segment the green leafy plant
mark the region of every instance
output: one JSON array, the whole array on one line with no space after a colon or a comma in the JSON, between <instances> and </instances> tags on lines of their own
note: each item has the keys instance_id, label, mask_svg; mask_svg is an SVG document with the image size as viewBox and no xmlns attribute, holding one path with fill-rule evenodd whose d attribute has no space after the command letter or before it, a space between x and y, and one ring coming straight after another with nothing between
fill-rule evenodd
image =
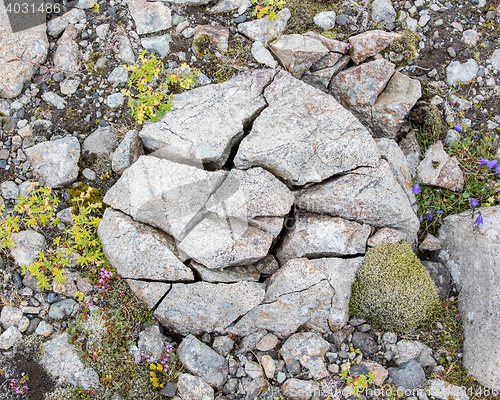
<instances>
[{"instance_id":1,"label":"green leafy plant","mask_svg":"<svg viewBox=\"0 0 500 400\"><path fill-rule=\"evenodd\" d=\"M349 375L350 368L351 366L350 362L347 362L342 369L340 374L340 378L345 381L347 385L352 387L356 398L360 399L363 392L367 389L370 384L374 383L376 376L371 372L366 375L362 374L356 377Z\"/></svg>"},{"instance_id":2,"label":"green leafy plant","mask_svg":"<svg viewBox=\"0 0 500 400\"><path fill-rule=\"evenodd\" d=\"M22 265L22 271L24 275L28 271L38 279L37 286L42 290L47 290L51 288L52 281L58 284L62 284L66 281L63 275L64 269L70 266L73 259L80 267L84 267L94 273L101 267L105 267L109 264L105 258L97 234L97 228L101 218L96 215L102 207L102 203L85 203L90 196L92 190L90 186L80 197L72 200L78 204L78 213L73 216L73 224L52 240L52 244L38 254L37 259L32 265ZM12 234L22 229L32 229L41 231L50 224L55 227L60 223L59 219L55 215L59 200L53 193L51 188L41 187L34 190L35 185L29 196L21 196L17 198L17 203L12 211L5 216L0 217L0 231L1 245L0 249L5 255L9 255L9 249L15 245L12 239Z\"/></svg>"},{"instance_id":3,"label":"green leafy plant","mask_svg":"<svg viewBox=\"0 0 500 400\"><path fill-rule=\"evenodd\" d=\"M173 93L169 92L177 84L181 90L187 90L195 85L195 77L199 71L195 70L192 71L187 64L182 64L180 68L190 72L188 73L169 74L165 75L164 63L153 54L146 56L146 52L142 51L139 55L135 64L123 67L131 73L128 82L128 89L122 89L122 94L128 97L128 105L131 116L140 124L146 121L156 122L164 115L173 108Z\"/></svg>"},{"instance_id":4,"label":"green leafy plant","mask_svg":"<svg viewBox=\"0 0 500 400\"><path fill-rule=\"evenodd\" d=\"M93 11L94 13L98 14L100 10L100 5L97 3L92 3L91 2L90 7Z\"/></svg>"},{"instance_id":5,"label":"green leafy plant","mask_svg":"<svg viewBox=\"0 0 500 400\"><path fill-rule=\"evenodd\" d=\"M256 6L251 15L260 19L266 16L270 20L274 20L278 18L277 11L283 9L286 3L284 0L251 0L252 4L255 4Z\"/></svg>"}]
</instances>

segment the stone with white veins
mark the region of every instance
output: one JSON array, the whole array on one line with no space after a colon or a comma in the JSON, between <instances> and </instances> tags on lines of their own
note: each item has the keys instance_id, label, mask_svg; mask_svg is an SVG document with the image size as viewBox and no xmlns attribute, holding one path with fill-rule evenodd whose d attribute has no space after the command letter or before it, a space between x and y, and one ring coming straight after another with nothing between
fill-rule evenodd
<instances>
[{"instance_id":1,"label":"stone with white veins","mask_svg":"<svg viewBox=\"0 0 500 400\"><path fill-rule=\"evenodd\" d=\"M155 282L143 281L131 279L125 279L130 288L138 298L142 301L147 305L149 309L152 309L160 300L171 288L171 284L163 282Z\"/></svg>"},{"instance_id":2,"label":"stone with white veins","mask_svg":"<svg viewBox=\"0 0 500 400\"><path fill-rule=\"evenodd\" d=\"M262 18L247 22L238 25L238 32L255 41L260 41L265 45L267 45L268 41L282 35L286 27L287 22L291 16L291 13L289 9L285 8L277 13L278 18L271 20L267 18Z\"/></svg>"},{"instance_id":3,"label":"stone with white veins","mask_svg":"<svg viewBox=\"0 0 500 400\"><path fill-rule=\"evenodd\" d=\"M366 243L371 231L371 226L335 217L324 215L310 214L299 211L295 216L295 223L292 229L287 232L281 245L276 254L280 264L284 264L289 260L294 258L309 257L313 258L360 254L364 254L366 249Z\"/></svg>"},{"instance_id":4,"label":"stone with white veins","mask_svg":"<svg viewBox=\"0 0 500 400\"><path fill-rule=\"evenodd\" d=\"M285 71L280 71L272 83L264 90L264 95L269 105L254 122L251 133L242 140L235 161L236 167L245 169L254 166L259 166L295 185L302 185L312 182L319 182L333 175L351 170L361 166L378 166L380 155L375 142L358 120L332 97L296 79Z\"/></svg>"},{"instance_id":5,"label":"stone with white veins","mask_svg":"<svg viewBox=\"0 0 500 400\"><path fill-rule=\"evenodd\" d=\"M191 230L187 234L183 240L177 245L179 249L198 262L211 269L232 266L250 265L266 256L272 243L274 236L257 228L248 225L248 222L234 217L224 218L213 215L208 215Z\"/></svg>"},{"instance_id":6,"label":"stone with white veins","mask_svg":"<svg viewBox=\"0 0 500 400\"><path fill-rule=\"evenodd\" d=\"M176 107L157 123L147 124L139 134L146 148L151 151L159 151L162 157L171 159L184 161L188 160L213 164L218 168L222 167L227 160L233 145L237 143L244 136L244 128L267 106L262 92L270 82L274 74L273 70L256 70L247 72L240 73L228 81L217 85L206 85L174 96L173 101Z\"/></svg>"},{"instance_id":7,"label":"stone with white veins","mask_svg":"<svg viewBox=\"0 0 500 400\"><path fill-rule=\"evenodd\" d=\"M107 208L99 225L97 232L105 255L112 265L123 278L144 279L160 281L190 281L194 280L193 272L176 257L176 249L174 240L163 232L144 224L135 221L127 215L121 212Z\"/></svg>"},{"instance_id":8,"label":"stone with white veins","mask_svg":"<svg viewBox=\"0 0 500 400\"><path fill-rule=\"evenodd\" d=\"M359 222L367 223L376 227L388 227L401 230L407 233L416 233L419 227L419 222L412 208L407 196L394 177L389 165L385 160L381 160L380 165L375 168L360 168L338 178L305 189L296 196L296 203L299 208L306 211L340 217Z\"/></svg>"},{"instance_id":9,"label":"stone with white veins","mask_svg":"<svg viewBox=\"0 0 500 400\"><path fill-rule=\"evenodd\" d=\"M197 282L192 284L183 284L179 283L173 284L171 289L154 313L155 317L171 332L184 336L189 334L198 335L205 333L224 333L228 326L247 312L260 304L264 297L265 292L261 284L256 282L219 283Z\"/></svg>"},{"instance_id":10,"label":"stone with white veins","mask_svg":"<svg viewBox=\"0 0 500 400\"><path fill-rule=\"evenodd\" d=\"M299 79L310 66L327 54L328 50L320 41L306 36L295 34L281 36L270 44L269 47L278 58L286 69L293 75Z\"/></svg>"},{"instance_id":11,"label":"stone with white veins","mask_svg":"<svg viewBox=\"0 0 500 400\"><path fill-rule=\"evenodd\" d=\"M27 158L31 164L34 174L43 180L44 185L54 188L62 187L75 181L79 173L78 163L80 155L80 145L77 138L68 136L62 139L42 142L32 147L25 150Z\"/></svg>"},{"instance_id":12,"label":"stone with white veins","mask_svg":"<svg viewBox=\"0 0 500 400\"><path fill-rule=\"evenodd\" d=\"M6 7L7 3L0 2L0 71L2 71L2 79L0 79L0 97L13 98L19 95L22 91L24 82L31 79L38 67L38 65L42 65L46 60L49 44L46 33L46 27L45 23L23 30L14 33L9 22L9 17Z\"/></svg>"},{"instance_id":13,"label":"stone with white veins","mask_svg":"<svg viewBox=\"0 0 500 400\"><path fill-rule=\"evenodd\" d=\"M176 163L151 156L142 156L126 170L118 181L105 195L104 202L114 208L122 211L139 222L143 222L163 230L176 238L180 238L185 234L185 230L189 228L188 224L196 222L194 218L203 208L208 198L221 182L225 175L225 171L210 172L199 169L195 167Z\"/></svg>"},{"instance_id":14,"label":"stone with white veins","mask_svg":"<svg viewBox=\"0 0 500 400\"><path fill-rule=\"evenodd\" d=\"M444 150L443 146L441 141L437 141L426 151L425 156L419 165L417 171L418 171L417 180L421 183L436 186L455 191L460 191L463 189L464 181L464 176L462 171L460 168L458 160L455 156L451 157Z\"/></svg>"},{"instance_id":15,"label":"stone with white veins","mask_svg":"<svg viewBox=\"0 0 500 400\"><path fill-rule=\"evenodd\" d=\"M143 0L127 0L128 8L133 19L136 25L136 30L139 35L156 32L171 28L171 12L169 7L161 2L150 2Z\"/></svg>"}]
</instances>

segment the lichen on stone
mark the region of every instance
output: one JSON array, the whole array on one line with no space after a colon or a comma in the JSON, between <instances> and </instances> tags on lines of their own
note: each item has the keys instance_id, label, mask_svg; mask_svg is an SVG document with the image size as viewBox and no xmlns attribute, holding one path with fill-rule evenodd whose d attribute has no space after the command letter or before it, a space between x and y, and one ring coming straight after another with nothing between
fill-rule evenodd
<instances>
[{"instance_id":1,"label":"lichen on stone","mask_svg":"<svg viewBox=\"0 0 500 400\"><path fill-rule=\"evenodd\" d=\"M373 247L368 251L364 262L357 272L353 286L349 307L351 315L357 316L367 319L374 327L385 331L406 332L416 328L435 316L440 309L440 305L435 285L407 241L403 241L398 244L383 244Z\"/></svg>"},{"instance_id":2,"label":"lichen on stone","mask_svg":"<svg viewBox=\"0 0 500 400\"><path fill-rule=\"evenodd\" d=\"M391 62L392 62L398 66L402 66L406 65L411 61L415 59L417 55L417 48L421 39L420 35L408 29L405 29L401 36L393 41L391 45L384 50L382 54L388 56Z\"/></svg>"}]
</instances>

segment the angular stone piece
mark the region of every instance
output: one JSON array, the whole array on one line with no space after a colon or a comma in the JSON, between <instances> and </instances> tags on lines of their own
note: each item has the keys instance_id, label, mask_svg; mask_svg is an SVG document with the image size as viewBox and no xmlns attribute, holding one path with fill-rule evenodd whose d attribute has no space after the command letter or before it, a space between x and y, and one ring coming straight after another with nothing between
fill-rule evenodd
<instances>
[{"instance_id":1,"label":"angular stone piece","mask_svg":"<svg viewBox=\"0 0 500 400\"><path fill-rule=\"evenodd\" d=\"M272 234L263 231L248 225L247 221L242 221L235 218L220 218L210 214L194 227L184 238L178 245L179 249L184 252L196 261L211 269L233 266L249 265L265 257L268 252L274 238Z\"/></svg>"},{"instance_id":2,"label":"angular stone piece","mask_svg":"<svg viewBox=\"0 0 500 400\"><path fill-rule=\"evenodd\" d=\"M177 386L178 394L182 399L191 400L214 400L214 392L213 388L209 385L201 378L187 374L180 374L178 378Z\"/></svg>"},{"instance_id":3,"label":"angular stone piece","mask_svg":"<svg viewBox=\"0 0 500 400\"><path fill-rule=\"evenodd\" d=\"M262 92L270 82L274 74L273 70L255 70L240 73L228 81L217 85L206 85L174 96L173 102L176 107L157 123L147 124L139 134L146 148L150 151L157 151L158 156L176 161L192 161L212 164L217 168L221 168L227 160L232 148L244 135L244 127L251 122L266 105Z\"/></svg>"},{"instance_id":4,"label":"angular stone piece","mask_svg":"<svg viewBox=\"0 0 500 400\"><path fill-rule=\"evenodd\" d=\"M33 230L23 230L25 231L15 232L11 236L15 246L10 251L12 256L17 264L21 266L23 265L28 266L35 262L39 253L44 250L46 241L43 235Z\"/></svg>"},{"instance_id":5,"label":"angular stone piece","mask_svg":"<svg viewBox=\"0 0 500 400\"><path fill-rule=\"evenodd\" d=\"M396 71L382 93L377 99L371 110L371 119L365 117L365 121L369 121L370 130L374 133L374 136L387 137L391 138L395 137L403 124L409 112L413 107L421 96L421 85L419 80L410 78Z\"/></svg>"},{"instance_id":6,"label":"angular stone piece","mask_svg":"<svg viewBox=\"0 0 500 400\"><path fill-rule=\"evenodd\" d=\"M23 86L25 81L30 80L37 69L37 65L41 65L45 63L49 45L46 34L46 27L45 23L13 33L6 8L6 3L0 2L0 71L2 71L2 79L0 79L0 97L13 98L17 96L22 92Z\"/></svg>"},{"instance_id":7,"label":"angular stone piece","mask_svg":"<svg viewBox=\"0 0 500 400\"><path fill-rule=\"evenodd\" d=\"M260 166L294 185L303 185L310 182L319 182L333 175L350 170L362 165L377 166L379 161L379 153L375 143L366 130L352 114L345 109L330 96L296 79L282 70L265 90L264 95L269 105L254 122L251 133L242 140L234 164L239 168L248 168L252 166ZM297 93L303 94L297 98Z\"/></svg>"},{"instance_id":8,"label":"angular stone piece","mask_svg":"<svg viewBox=\"0 0 500 400\"><path fill-rule=\"evenodd\" d=\"M399 230L384 227L378 231L368 240L367 245L371 247L381 244L386 243L392 243L396 244L403 240L407 240L410 241L407 234Z\"/></svg>"},{"instance_id":9,"label":"angular stone piece","mask_svg":"<svg viewBox=\"0 0 500 400\"><path fill-rule=\"evenodd\" d=\"M309 400L313 396L314 392L319 391L320 388L319 384L311 380L307 381L294 378L289 378L291 379L286 380L282 387L283 393L287 398L297 400Z\"/></svg>"},{"instance_id":10,"label":"angular stone piece","mask_svg":"<svg viewBox=\"0 0 500 400\"><path fill-rule=\"evenodd\" d=\"M259 283L241 282L230 284L219 283L215 284L204 282L198 282L191 284L173 284L172 288L156 310L154 315L165 327L174 333L184 336L190 334L200 335L206 332L224 333L227 327L239 317L258 305L264 297L264 290Z\"/></svg>"},{"instance_id":11,"label":"angular stone piece","mask_svg":"<svg viewBox=\"0 0 500 400\"><path fill-rule=\"evenodd\" d=\"M287 337L296 331L300 326L316 330L321 333L326 333L333 329L338 329L344 325L347 319L350 290L356 271L364 258L347 259L327 258L315 260L299 259L291 260L286 264L274 275L269 280L264 303L259 305L243 316L228 332L244 336L262 329L270 331L280 338Z\"/></svg>"},{"instance_id":12,"label":"angular stone piece","mask_svg":"<svg viewBox=\"0 0 500 400\"><path fill-rule=\"evenodd\" d=\"M397 182L387 162L383 159L378 168L360 168L348 174L333 180L325 182L303 190L296 198L296 203L300 209L314 213L327 214L333 216L366 223L376 227L388 227L401 230L406 233L415 234L419 227L419 221L412 208L407 196Z\"/></svg>"},{"instance_id":13,"label":"angular stone piece","mask_svg":"<svg viewBox=\"0 0 500 400\"><path fill-rule=\"evenodd\" d=\"M23 312L17 307L9 305L4 305L1 312L0 317L0 324L3 329L7 329L12 326L17 327L19 322L23 316Z\"/></svg>"},{"instance_id":14,"label":"angular stone piece","mask_svg":"<svg viewBox=\"0 0 500 400\"><path fill-rule=\"evenodd\" d=\"M450 63L446 69L447 83L449 86L453 86L460 82L466 83L474 79L479 69L478 63L473 59L468 59L466 63L461 63L458 61L454 61Z\"/></svg>"},{"instance_id":15,"label":"angular stone piece","mask_svg":"<svg viewBox=\"0 0 500 400\"><path fill-rule=\"evenodd\" d=\"M128 8L133 19L136 25L136 30L139 35L155 32L171 28L171 13L170 8L161 2L150 2L143 0L127 0Z\"/></svg>"},{"instance_id":16,"label":"angular stone piece","mask_svg":"<svg viewBox=\"0 0 500 400\"><path fill-rule=\"evenodd\" d=\"M439 296L443 299L447 298L449 293L451 290L451 275L449 269L444 265L438 262L427 261L425 260L421 260L422 264L431 277L436 286Z\"/></svg>"},{"instance_id":17,"label":"angular stone piece","mask_svg":"<svg viewBox=\"0 0 500 400\"><path fill-rule=\"evenodd\" d=\"M68 73L76 73L79 68L79 46L74 40L78 34L76 27L71 23L65 30L58 42L58 46L53 58L54 66Z\"/></svg>"},{"instance_id":18,"label":"angular stone piece","mask_svg":"<svg viewBox=\"0 0 500 400\"><path fill-rule=\"evenodd\" d=\"M87 137L83 143L83 152L87 151L92 154L94 154L101 158L110 157L113 152L119 144L119 137L117 132L110 126L105 127L101 127L96 130Z\"/></svg>"},{"instance_id":19,"label":"angular stone piece","mask_svg":"<svg viewBox=\"0 0 500 400\"><path fill-rule=\"evenodd\" d=\"M119 211L107 208L98 227L98 234L104 253L111 264L123 278L156 280L157 281L193 281L194 277L192 271L180 261L175 254L177 250L173 239L163 232L144 224L135 221L129 216Z\"/></svg>"},{"instance_id":20,"label":"angular stone piece","mask_svg":"<svg viewBox=\"0 0 500 400\"><path fill-rule=\"evenodd\" d=\"M291 16L290 9L285 8L277 13L278 19L270 20L267 18L263 18L239 24L238 27L238 32L255 41L260 41L267 46L267 42L273 38L278 37L284 32L287 22Z\"/></svg>"},{"instance_id":21,"label":"angular stone piece","mask_svg":"<svg viewBox=\"0 0 500 400\"><path fill-rule=\"evenodd\" d=\"M408 197L409 201L413 204L415 201L415 195L412 193L413 183L409 164L404 154L398 145L393 139L383 138L377 138L376 141L377 145L382 157L387 161L397 181Z\"/></svg>"},{"instance_id":22,"label":"angular stone piece","mask_svg":"<svg viewBox=\"0 0 500 400\"><path fill-rule=\"evenodd\" d=\"M197 272L203 281L207 282L218 283L216 282L230 283L242 281L251 282L258 282L260 277L260 273L255 266L234 267L230 267L220 270L207 268L202 265L191 260L190 267Z\"/></svg>"},{"instance_id":23,"label":"angular stone piece","mask_svg":"<svg viewBox=\"0 0 500 400\"><path fill-rule=\"evenodd\" d=\"M293 193L289 190L287 186L269 172L259 167L246 170L232 169L225 180L212 196L208 200L206 206L207 210L214 212L221 216L234 217L245 219L247 218L283 216L289 213L294 201Z\"/></svg>"},{"instance_id":24,"label":"angular stone piece","mask_svg":"<svg viewBox=\"0 0 500 400\"><path fill-rule=\"evenodd\" d=\"M144 222L159 228L177 238L182 236L185 229L202 208L213 191L220 183L224 175L224 171L208 172L192 166L180 164L150 156L141 156L131 167L126 170L118 181L106 194L104 198L105 203L128 214L138 222Z\"/></svg>"},{"instance_id":25,"label":"angular stone piece","mask_svg":"<svg viewBox=\"0 0 500 400\"><path fill-rule=\"evenodd\" d=\"M294 258L309 257L313 258L360 254L364 254L366 249L366 242L371 232L371 226L325 215L320 215L305 213L300 211L296 214L294 227L286 233L285 237L282 244L276 254L280 264L284 264L289 260Z\"/></svg>"},{"instance_id":26,"label":"angular stone piece","mask_svg":"<svg viewBox=\"0 0 500 400\"><path fill-rule=\"evenodd\" d=\"M378 24L388 24L394 22L396 19L396 12L390 0L374 0L372 4L372 21Z\"/></svg>"},{"instance_id":27,"label":"angular stone piece","mask_svg":"<svg viewBox=\"0 0 500 400\"><path fill-rule=\"evenodd\" d=\"M269 50L268 51L260 41L255 41L252 45L251 51L252 55L258 62L263 64L271 68L276 68L278 65L277 61L273 57Z\"/></svg>"},{"instance_id":28,"label":"angular stone piece","mask_svg":"<svg viewBox=\"0 0 500 400\"><path fill-rule=\"evenodd\" d=\"M162 282L149 282L137 280L129 279L124 279L128 284L130 288L139 299L143 301L147 305L149 309L152 309L160 300L171 288L171 284L166 283Z\"/></svg>"},{"instance_id":29,"label":"angular stone piece","mask_svg":"<svg viewBox=\"0 0 500 400\"><path fill-rule=\"evenodd\" d=\"M59 334L49 341L44 343L44 351L41 357L41 363L47 372L54 376L58 377L59 383L68 383L75 386L80 385L84 391L99 388L99 377L95 371L91 368L86 369L80 360L76 349L68 345L68 333Z\"/></svg>"},{"instance_id":30,"label":"angular stone piece","mask_svg":"<svg viewBox=\"0 0 500 400\"><path fill-rule=\"evenodd\" d=\"M80 145L78 141L75 137L66 137L66 138L50 141L45 141L25 150L27 157L31 164L34 172L43 182L45 186L56 188L62 187L75 181L78 175L78 163L80 155Z\"/></svg>"},{"instance_id":31,"label":"angular stone piece","mask_svg":"<svg viewBox=\"0 0 500 400\"><path fill-rule=\"evenodd\" d=\"M201 378L210 385L217 389L221 389L228 375L228 367L227 362L222 356L218 354L191 334L183 339L177 351L179 359L188 371Z\"/></svg>"},{"instance_id":32,"label":"angular stone piece","mask_svg":"<svg viewBox=\"0 0 500 400\"><path fill-rule=\"evenodd\" d=\"M310 69L312 72L316 71L333 66L343 57L341 53L338 53L330 52L321 58L313 64L312 64Z\"/></svg>"},{"instance_id":33,"label":"angular stone piece","mask_svg":"<svg viewBox=\"0 0 500 400\"><path fill-rule=\"evenodd\" d=\"M167 34L164 35L144 38L141 39L141 45L146 49L152 52L156 52L158 54L162 57L166 57L170 52L170 44L172 40L171 36Z\"/></svg>"},{"instance_id":34,"label":"angular stone piece","mask_svg":"<svg viewBox=\"0 0 500 400\"><path fill-rule=\"evenodd\" d=\"M269 45L270 49L274 52L285 68L295 77L300 78L309 67L328 53L328 49L322 45L320 41L301 35L293 34L281 36Z\"/></svg>"},{"instance_id":35,"label":"angular stone piece","mask_svg":"<svg viewBox=\"0 0 500 400\"><path fill-rule=\"evenodd\" d=\"M136 130L130 130L125 136L121 142L113 153L112 160L112 168L114 172L121 174L131 165L142 155L144 155L144 148L142 143Z\"/></svg>"},{"instance_id":36,"label":"angular stone piece","mask_svg":"<svg viewBox=\"0 0 500 400\"><path fill-rule=\"evenodd\" d=\"M0 349L3 350L7 350L14 346L14 345L22 339L22 335L18 328L13 326L11 326L3 332L0 336Z\"/></svg>"},{"instance_id":37,"label":"angular stone piece","mask_svg":"<svg viewBox=\"0 0 500 400\"><path fill-rule=\"evenodd\" d=\"M441 249L441 244L438 238L437 238L430 234L427 234L427 235L422 243L420 244L419 249L422 251L437 251Z\"/></svg>"},{"instance_id":38,"label":"angular stone piece","mask_svg":"<svg viewBox=\"0 0 500 400\"><path fill-rule=\"evenodd\" d=\"M324 46L328 48L329 51L344 54L348 51L346 42L337 41L339 40L330 39L316 32L309 31L303 34L303 35L317 40L321 42Z\"/></svg>"},{"instance_id":39,"label":"angular stone piece","mask_svg":"<svg viewBox=\"0 0 500 400\"><path fill-rule=\"evenodd\" d=\"M400 37L400 34L392 32L387 32L380 30L371 30L349 38L349 41L352 46L351 57L356 64L359 64L367 58L376 54L392 43L395 39Z\"/></svg>"},{"instance_id":40,"label":"angular stone piece","mask_svg":"<svg viewBox=\"0 0 500 400\"><path fill-rule=\"evenodd\" d=\"M451 157L445 152L441 141L437 141L426 151L424 159L421 162L418 167L418 173L417 180L421 183L440 187L456 191L460 191L463 189L464 179L464 175L460 168L459 163L456 157Z\"/></svg>"},{"instance_id":41,"label":"angular stone piece","mask_svg":"<svg viewBox=\"0 0 500 400\"><path fill-rule=\"evenodd\" d=\"M446 217L439 232L442 248L439 254L439 259L451 272L455 285L460 292L459 299L459 309L463 325L465 338L464 343L463 361L468 373L472 375L480 384L494 390L500 390L500 352L491 350L500 347L500 282L499 277L500 265L498 255L500 251L500 207L479 207L484 223L478 226L471 217L470 212Z\"/></svg>"},{"instance_id":42,"label":"angular stone piece","mask_svg":"<svg viewBox=\"0 0 500 400\"><path fill-rule=\"evenodd\" d=\"M227 51L228 47L229 29L223 26L202 25L198 25L195 29L196 29L193 41L202 35L206 35L209 39L210 43L216 46L220 51L224 53Z\"/></svg>"}]
</instances>

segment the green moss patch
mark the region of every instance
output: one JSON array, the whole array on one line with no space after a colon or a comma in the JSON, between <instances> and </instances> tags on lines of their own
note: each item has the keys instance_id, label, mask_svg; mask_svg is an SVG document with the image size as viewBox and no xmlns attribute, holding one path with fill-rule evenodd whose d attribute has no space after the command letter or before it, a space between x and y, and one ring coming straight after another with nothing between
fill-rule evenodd
<instances>
[{"instance_id":1,"label":"green moss patch","mask_svg":"<svg viewBox=\"0 0 500 400\"><path fill-rule=\"evenodd\" d=\"M408 242L404 241L398 244L382 244L374 247L368 251L364 262L358 271L352 289L352 293L349 307L351 314L365 318L377 329L399 332L406 332L414 329L433 318L440 307L435 285L415 254Z\"/></svg>"},{"instance_id":2,"label":"green moss patch","mask_svg":"<svg viewBox=\"0 0 500 400\"><path fill-rule=\"evenodd\" d=\"M408 63L416 58L418 45L421 40L420 35L406 28L400 38L395 39L391 45L383 51L383 55L389 54L392 62L398 66L403 66L408 64Z\"/></svg>"},{"instance_id":3,"label":"green moss patch","mask_svg":"<svg viewBox=\"0 0 500 400\"><path fill-rule=\"evenodd\" d=\"M310 31L322 32L321 28L316 25L313 20L314 16L321 12L328 11L333 11L338 12L338 8L336 4L332 2L321 2L310 0L287 0L285 7L289 9L291 13L291 17L288 22L286 27L285 34L291 34L295 33L300 34Z\"/></svg>"},{"instance_id":4,"label":"green moss patch","mask_svg":"<svg viewBox=\"0 0 500 400\"><path fill-rule=\"evenodd\" d=\"M409 121L413 128L419 129L419 139L421 139L421 143L420 143L424 150L431 146L435 141L443 139L448 128L448 127L443 120L442 112L435 106L423 101L417 103L415 107L411 111L409 115Z\"/></svg>"}]
</instances>

